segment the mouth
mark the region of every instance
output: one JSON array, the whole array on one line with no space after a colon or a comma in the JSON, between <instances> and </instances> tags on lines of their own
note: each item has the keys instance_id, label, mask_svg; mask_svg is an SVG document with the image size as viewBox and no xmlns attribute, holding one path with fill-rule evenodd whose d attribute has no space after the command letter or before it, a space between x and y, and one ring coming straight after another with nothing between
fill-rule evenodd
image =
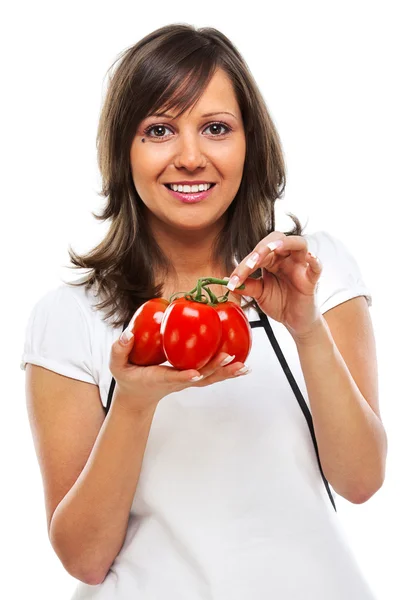
<instances>
[{"instance_id":1,"label":"mouth","mask_svg":"<svg viewBox=\"0 0 400 600\"><path fill-rule=\"evenodd\" d=\"M199 202L205 199L209 196L216 185L216 183L212 183L208 189L201 191L196 192L192 192L174 191L171 187L172 184L163 184L170 194L174 196L174 197L182 202L187 203L194 203Z\"/></svg>"},{"instance_id":2,"label":"mouth","mask_svg":"<svg viewBox=\"0 0 400 600\"><path fill-rule=\"evenodd\" d=\"M175 190L175 191L179 191L183 193L197 193L202 191L206 191L205 186L209 189L214 186L217 185L213 182L204 182L204 184L197 184L196 184L198 188L200 185L202 185L203 189L202 190L198 190L198 192L187 192L189 191L184 192L183 190ZM192 187L187 184L183 184L177 183L179 184L170 183L168 183L163 185L174 191L172 185L173 186L181 186L182 188L187 187Z\"/></svg>"}]
</instances>

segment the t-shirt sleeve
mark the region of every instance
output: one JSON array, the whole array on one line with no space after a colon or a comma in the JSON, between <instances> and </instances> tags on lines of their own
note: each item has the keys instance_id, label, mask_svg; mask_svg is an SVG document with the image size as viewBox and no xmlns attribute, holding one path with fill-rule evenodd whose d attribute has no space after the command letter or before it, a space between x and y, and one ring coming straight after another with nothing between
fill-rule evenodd
<instances>
[{"instance_id":1,"label":"t-shirt sleeve","mask_svg":"<svg viewBox=\"0 0 400 600\"><path fill-rule=\"evenodd\" d=\"M344 243L337 238L325 231L320 231L309 236L305 236L308 242L309 251L313 252L322 262L323 270L318 282L317 293L317 299L321 314L344 302L358 296L364 296L370 308L372 305L372 297L370 288L365 282L359 266L356 259Z\"/></svg>"},{"instance_id":2,"label":"t-shirt sleeve","mask_svg":"<svg viewBox=\"0 0 400 600\"><path fill-rule=\"evenodd\" d=\"M70 287L63 285L56 289L46 293L34 306L30 314L26 327L24 349L21 360L20 367L24 371L27 363L38 365L65 376L90 383L97 384L93 375L90 328L87 317L73 291Z\"/></svg>"}]
</instances>

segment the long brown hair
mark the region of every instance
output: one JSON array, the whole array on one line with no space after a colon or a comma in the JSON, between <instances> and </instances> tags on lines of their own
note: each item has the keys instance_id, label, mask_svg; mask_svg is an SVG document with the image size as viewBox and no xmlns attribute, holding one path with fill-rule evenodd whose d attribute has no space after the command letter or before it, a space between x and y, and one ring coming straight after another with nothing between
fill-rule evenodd
<instances>
[{"instance_id":1,"label":"long brown hair","mask_svg":"<svg viewBox=\"0 0 400 600\"><path fill-rule=\"evenodd\" d=\"M177 107L180 116L199 99L217 69L222 69L230 79L242 114L246 143L246 154L242 178L237 194L227 210L227 220L213 246L213 261L224 264L228 274L232 271L233 257L240 261L251 252L257 243L275 229L275 200L282 197L286 183L284 160L279 137L260 92L246 63L230 40L216 28L206 27L198 29L188 24L173 24L157 29L120 54L109 70L119 63L108 81L108 86L100 117L97 136L98 163L102 179L102 189L99 195L107 199L102 214L91 213L98 221L110 220L110 227L103 240L87 254L79 255L69 247L68 252L74 269L90 269L89 273L77 282L67 284L95 289L95 295L104 298L95 308L106 312L104 320L110 320L113 327L119 327L130 318L141 304L151 298L161 297L163 284L155 285L154 272L170 274L172 266L152 235L144 216L143 203L137 192L131 175L130 149L140 121L163 108L164 112ZM302 235L304 229L297 217L289 213L296 226L285 235ZM251 277L260 277L262 271L258 270ZM258 308L254 300L246 305Z\"/></svg>"}]
</instances>

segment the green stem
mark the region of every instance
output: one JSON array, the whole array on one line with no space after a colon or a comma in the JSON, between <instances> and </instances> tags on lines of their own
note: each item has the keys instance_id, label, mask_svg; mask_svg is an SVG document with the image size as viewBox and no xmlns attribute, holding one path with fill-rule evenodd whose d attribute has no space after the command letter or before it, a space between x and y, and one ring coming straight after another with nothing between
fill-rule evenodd
<instances>
[{"instance_id":1,"label":"green stem","mask_svg":"<svg viewBox=\"0 0 400 600\"><path fill-rule=\"evenodd\" d=\"M218 297L218 299L219 303L223 303L228 301L228 298L230 291L229 289L223 296Z\"/></svg>"},{"instance_id":2,"label":"green stem","mask_svg":"<svg viewBox=\"0 0 400 600\"><path fill-rule=\"evenodd\" d=\"M199 279L197 283L197 292L195 298L196 301L201 302L202 294L202 289L201 280Z\"/></svg>"},{"instance_id":3,"label":"green stem","mask_svg":"<svg viewBox=\"0 0 400 600\"><path fill-rule=\"evenodd\" d=\"M206 290L209 295L210 299L212 304L218 305L219 303L218 299L208 287L204 286L203 285L203 289Z\"/></svg>"},{"instance_id":4,"label":"green stem","mask_svg":"<svg viewBox=\"0 0 400 600\"><path fill-rule=\"evenodd\" d=\"M202 283L201 285L205 285L216 284L227 286L228 282L226 279L213 278L209 277L207 278L202 278L197 281L199 281L203 282ZM245 288L245 284L243 284L237 288L235 289L244 290Z\"/></svg>"},{"instance_id":5,"label":"green stem","mask_svg":"<svg viewBox=\"0 0 400 600\"><path fill-rule=\"evenodd\" d=\"M228 301L229 290L222 296L218 298L207 286L212 284L216 284L226 286L228 282L226 279L222 279L209 277L206 277L198 279L196 287L188 292L179 292L175 293L170 297L169 302L172 302L174 297L183 293L185 298L202 303L209 303L206 295L202 293L205 289L210 297L211 304L219 304ZM243 284L235 289L243 290L245 289L245 285Z\"/></svg>"},{"instance_id":6,"label":"green stem","mask_svg":"<svg viewBox=\"0 0 400 600\"><path fill-rule=\"evenodd\" d=\"M169 300L170 304L173 300L174 296L177 296L179 294L185 294L188 292L185 292L181 291L183 292L178 292L173 294L173 295L170 296Z\"/></svg>"}]
</instances>

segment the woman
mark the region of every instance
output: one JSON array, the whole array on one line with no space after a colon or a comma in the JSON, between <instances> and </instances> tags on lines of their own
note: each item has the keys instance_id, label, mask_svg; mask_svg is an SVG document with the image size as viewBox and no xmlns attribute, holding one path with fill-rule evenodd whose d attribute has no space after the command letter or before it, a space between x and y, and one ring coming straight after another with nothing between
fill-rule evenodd
<instances>
[{"instance_id":1,"label":"woman","mask_svg":"<svg viewBox=\"0 0 400 600\"><path fill-rule=\"evenodd\" d=\"M99 163L107 205L99 219L112 221L105 239L84 257L69 250L74 266L91 270L78 284L64 284L39 299L29 320L22 366L27 365L27 407L44 483L49 539L66 570L80 581L73 598L222 600L265 599L373 599L337 521L331 488L353 503L365 502L383 485L387 437L379 414L376 357L369 308L372 300L353 257L341 242L324 231L305 236L297 218L292 232L275 231L274 204L285 189L284 161L278 136L261 95L245 63L232 43L219 30L178 24L160 28L124 52L110 81L101 116L98 134ZM191 290L201 276L229 279L230 300L241 305L252 325L253 346L246 365L221 352L200 370L177 370L167 365L135 367L127 359L135 344L130 318L145 300ZM217 295L227 291L223 284L212 289Z\"/></svg>"}]
</instances>

